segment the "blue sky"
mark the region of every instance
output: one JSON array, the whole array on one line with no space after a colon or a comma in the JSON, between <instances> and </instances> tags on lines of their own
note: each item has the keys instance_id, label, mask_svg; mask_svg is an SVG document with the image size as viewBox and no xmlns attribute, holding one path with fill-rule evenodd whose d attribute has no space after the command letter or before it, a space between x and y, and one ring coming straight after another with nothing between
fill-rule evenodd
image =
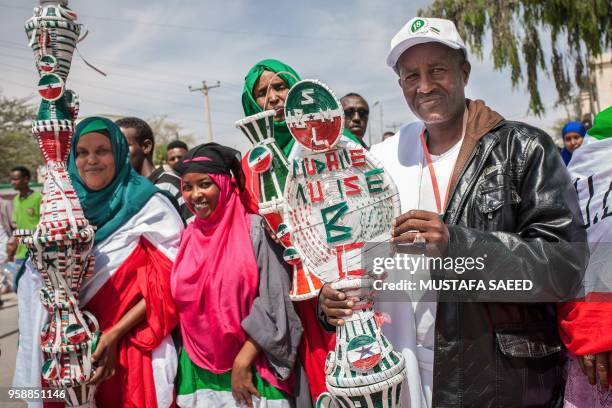
<instances>
[{"instance_id":1,"label":"blue sky","mask_svg":"<svg viewBox=\"0 0 612 408\"><path fill-rule=\"evenodd\" d=\"M213 130L215 141L244 150L249 147L248 139L232 124L243 116L240 98L244 76L253 64L263 58L278 58L294 67L303 78L317 78L328 84L339 97L348 92L360 92L371 104L382 101L384 130L391 126L416 120L404 101L395 73L384 64L390 39L419 9L427 6L427 1L366 0L310 1L226 0L222 1L134 0L72 1L71 5L90 34L78 47L84 58L108 74L106 78L91 70L75 55L67 86L81 97L81 116L104 114L139 116L145 118L165 114L203 142L208 138L201 94L189 92L188 85L199 86L204 79L211 84L221 80L221 87L210 91ZM523 85L513 91L507 71L496 72L488 58L490 48L487 44L482 61L472 56L472 72L466 93L469 98L480 99L509 119L521 120L550 131L554 121L564 115L564 110L552 108L556 98L554 83L541 75L540 87L547 112L542 118L527 115L528 96ZM22 24L32 13L35 0L0 0L0 89L4 95L18 97L35 96L37 77L32 53L28 46ZM380 111L377 106L371 111L370 124L373 140L380 137Z\"/></svg>"}]
</instances>

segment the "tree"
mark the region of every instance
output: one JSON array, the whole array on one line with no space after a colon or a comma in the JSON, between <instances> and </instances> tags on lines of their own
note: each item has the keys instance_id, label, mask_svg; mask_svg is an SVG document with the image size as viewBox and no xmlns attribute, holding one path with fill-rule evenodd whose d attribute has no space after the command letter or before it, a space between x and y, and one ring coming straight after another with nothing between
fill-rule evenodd
<instances>
[{"instance_id":1,"label":"tree","mask_svg":"<svg viewBox=\"0 0 612 408\"><path fill-rule=\"evenodd\" d=\"M174 140L180 140L186 143L188 146L193 145L194 135L190 133L184 133L181 125L168 119L167 115L162 115L151 118L147 120L153 131L155 138L154 164L159 165L164 163L166 158L166 147L168 143Z\"/></svg>"},{"instance_id":2,"label":"tree","mask_svg":"<svg viewBox=\"0 0 612 408\"><path fill-rule=\"evenodd\" d=\"M538 69L554 79L558 96L558 104L571 104L577 93L590 86L589 74L590 62L612 46L612 3L608 0L550 0L546 1L524 0L435 0L427 10L419 10L419 15L437 16L452 20L456 23L460 33L475 54L482 59L483 38L490 32L492 43L491 55L496 71L509 67L513 88L524 80L522 64L525 68L527 89L530 95L529 110L539 116L545 111L538 87ZM547 64L540 35L550 35L550 60ZM568 71L573 64L573 78Z\"/></svg>"},{"instance_id":3,"label":"tree","mask_svg":"<svg viewBox=\"0 0 612 408\"><path fill-rule=\"evenodd\" d=\"M22 165L30 169L33 174L33 180L38 166L44 164L43 158L37 143L31 132L31 122L36 116L36 108L28 102L30 98L8 98L0 95L0 183L5 183L9 181L9 173L11 168L18 165Z\"/></svg>"}]
</instances>

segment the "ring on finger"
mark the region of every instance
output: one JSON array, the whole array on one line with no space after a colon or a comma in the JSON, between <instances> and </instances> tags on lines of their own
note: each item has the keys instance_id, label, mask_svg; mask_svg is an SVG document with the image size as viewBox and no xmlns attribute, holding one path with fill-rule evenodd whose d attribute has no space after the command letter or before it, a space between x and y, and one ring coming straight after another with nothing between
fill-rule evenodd
<instances>
[{"instance_id":1,"label":"ring on finger","mask_svg":"<svg viewBox=\"0 0 612 408\"><path fill-rule=\"evenodd\" d=\"M427 241L424 235L419 232L420 233L417 233L413 241L413 243L418 244L423 244L427 243Z\"/></svg>"}]
</instances>

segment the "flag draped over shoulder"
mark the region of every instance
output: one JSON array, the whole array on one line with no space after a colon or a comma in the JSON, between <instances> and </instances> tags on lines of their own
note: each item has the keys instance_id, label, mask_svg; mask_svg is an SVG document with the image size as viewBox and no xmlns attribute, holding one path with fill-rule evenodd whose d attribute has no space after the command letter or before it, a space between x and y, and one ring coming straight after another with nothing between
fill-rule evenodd
<instances>
[{"instance_id":1,"label":"flag draped over shoulder","mask_svg":"<svg viewBox=\"0 0 612 408\"><path fill-rule=\"evenodd\" d=\"M96 394L97 405L105 407L168 407L174 403L174 380L179 361L169 332L178 324L178 315L170 290L171 266L178 248L183 222L169 200L147 180L135 172L129 163L129 149L126 139L116 124L105 118L94 117L85 119L75 129L68 165L68 170L86 217L97 228L92 252L95 262L93 274L84 281L79 293L80 309L90 311L96 317L103 332L108 331L130 310L144 298L146 306L146 318L121 338L118 345L115 374L99 385ZM39 344L40 332L48 317L40 302L38 293L42 285L38 271L29 263L24 279L26 283L20 290L20 299L30 299L32 302L19 302L19 320L20 334L16 368L13 385L17 387L40 387L42 354ZM112 180L101 190L92 191L81 178L76 165L76 147L81 137L90 133L100 133L110 139L115 165L115 172Z\"/></svg>"},{"instance_id":2,"label":"flag draped over shoulder","mask_svg":"<svg viewBox=\"0 0 612 408\"><path fill-rule=\"evenodd\" d=\"M97 318L102 330L109 329L121 319L134 305L144 298L146 306L146 319L138 324L119 341L115 375L99 385L96 394L96 402L98 406L126 406L167 407L173 402L173 382L178 364L175 349L169 334L178 322L178 314L170 295L170 284L169 279L172 262L164 253L145 237L141 237L131 253L86 305L85 309L93 313ZM112 300L113 306L108 305Z\"/></svg>"},{"instance_id":3,"label":"flag draped over shoulder","mask_svg":"<svg viewBox=\"0 0 612 408\"><path fill-rule=\"evenodd\" d=\"M562 338L568 349L576 355L593 354L612 350L612 335L609 330L612 325L612 196L612 160L612 138L598 138L587 136L582 146L575 151L568 168L577 192L589 243L590 259L584 278L585 302L570 302L559 305L559 324Z\"/></svg>"},{"instance_id":4,"label":"flag draped over shoulder","mask_svg":"<svg viewBox=\"0 0 612 408\"><path fill-rule=\"evenodd\" d=\"M93 276L85 282L80 293L81 309L91 311L98 320L102 331L107 330L120 319L122 315L144 297L146 304L146 319L131 330L119 343L115 375L100 385L96 397L98 406L114 407L127 406L168 407L174 402L174 381L178 364L177 354L169 332L177 325L178 317L174 303L170 297L170 279L171 265L178 247L182 223L172 204L161 194L155 194L140 210L105 240L95 245L93 251L96 262ZM39 342L40 331L48 319L48 315L40 303L38 293L42 285L39 274L28 261L23 285L18 290L30 292L26 297L33 300L28 304L19 304L19 318L20 336L13 387L40 387L42 358Z\"/></svg>"}]
</instances>

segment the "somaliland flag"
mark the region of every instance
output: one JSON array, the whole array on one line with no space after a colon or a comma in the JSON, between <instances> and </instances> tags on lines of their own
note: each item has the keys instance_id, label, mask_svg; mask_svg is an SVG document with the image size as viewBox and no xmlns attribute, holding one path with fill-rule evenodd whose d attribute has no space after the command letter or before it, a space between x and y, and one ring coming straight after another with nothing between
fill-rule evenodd
<instances>
[{"instance_id":1,"label":"somaliland flag","mask_svg":"<svg viewBox=\"0 0 612 408\"><path fill-rule=\"evenodd\" d=\"M50 73L42 76L39 81L38 86L38 91L41 97L45 100L50 101L54 101L58 99L62 96L64 88L64 81L56 74Z\"/></svg>"},{"instance_id":2,"label":"somaliland flag","mask_svg":"<svg viewBox=\"0 0 612 408\"><path fill-rule=\"evenodd\" d=\"M57 64L57 61L55 57L51 55L42 55L39 60L38 65L41 70L45 72L52 72L55 68Z\"/></svg>"},{"instance_id":3,"label":"somaliland flag","mask_svg":"<svg viewBox=\"0 0 612 408\"><path fill-rule=\"evenodd\" d=\"M569 164L568 170L577 192L580 207L586 229L590 255L590 259L584 277L585 302L577 302L559 303L558 314L561 337L568 349L576 355L593 354L612 350L612 336L609 331L612 326L612 256L612 216L612 163L609 159L612 155L612 138L599 140L587 135L581 147L575 151Z\"/></svg>"},{"instance_id":4,"label":"somaliland flag","mask_svg":"<svg viewBox=\"0 0 612 408\"><path fill-rule=\"evenodd\" d=\"M331 91L323 84L315 80L302 80L291 88L286 98L285 109L286 123L293 137L303 146L309 150L318 152L329 150L341 137L344 113L342 108Z\"/></svg>"},{"instance_id":5,"label":"somaliland flag","mask_svg":"<svg viewBox=\"0 0 612 408\"><path fill-rule=\"evenodd\" d=\"M374 337L366 335L361 335L352 339L347 346L347 356L350 364L355 370L362 371L366 371L371 369L379 363L381 356L381 350L380 345Z\"/></svg>"},{"instance_id":6,"label":"somaliland flag","mask_svg":"<svg viewBox=\"0 0 612 408\"><path fill-rule=\"evenodd\" d=\"M263 172L269 169L272 162L272 153L269 149L264 146L256 146L248 153L247 158L249 167L255 172Z\"/></svg>"},{"instance_id":7,"label":"somaliland flag","mask_svg":"<svg viewBox=\"0 0 612 408\"><path fill-rule=\"evenodd\" d=\"M310 112L307 108L304 112L291 114L287 116L286 122L291 131L292 135L304 146L310 150L315 151L325 151L331 148L339 138L342 131L342 117L343 113L341 109L329 109Z\"/></svg>"},{"instance_id":8,"label":"somaliland flag","mask_svg":"<svg viewBox=\"0 0 612 408\"><path fill-rule=\"evenodd\" d=\"M293 265L298 264L301 258L298 252L295 248L291 247L284 249L283 255L284 261L291 265Z\"/></svg>"}]
</instances>

